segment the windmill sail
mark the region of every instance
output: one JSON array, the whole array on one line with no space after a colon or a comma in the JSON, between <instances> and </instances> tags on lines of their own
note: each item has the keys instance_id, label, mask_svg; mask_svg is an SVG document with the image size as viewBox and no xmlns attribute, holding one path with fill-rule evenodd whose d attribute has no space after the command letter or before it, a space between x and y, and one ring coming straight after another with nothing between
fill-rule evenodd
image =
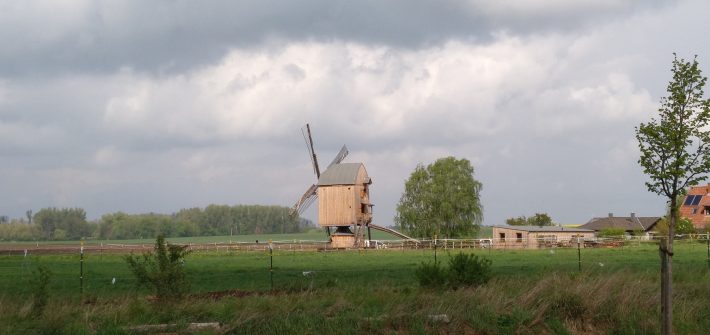
<instances>
[{"instance_id":1,"label":"windmill sail","mask_svg":"<svg viewBox=\"0 0 710 335\"><path fill-rule=\"evenodd\" d=\"M299 200L293 207L290 212L292 216L296 214L301 215L317 198L317 191L318 185L313 184L302 196Z\"/></svg>"},{"instance_id":2,"label":"windmill sail","mask_svg":"<svg viewBox=\"0 0 710 335\"><path fill-rule=\"evenodd\" d=\"M312 162L313 168L317 178L320 178L320 172L318 164L316 155L314 149L309 124L305 124L307 125L301 129L309 154L310 158Z\"/></svg>"},{"instance_id":3,"label":"windmill sail","mask_svg":"<svg viewBox=\"0 0 710 335\"><path fill-rule=\"evenodd\" d=\"M335 164L338 164L343 161L348 154L349 152L346 146L344 144L340 151L333 160L328 166L328 168Z\"/></svg>"}]
</instances>

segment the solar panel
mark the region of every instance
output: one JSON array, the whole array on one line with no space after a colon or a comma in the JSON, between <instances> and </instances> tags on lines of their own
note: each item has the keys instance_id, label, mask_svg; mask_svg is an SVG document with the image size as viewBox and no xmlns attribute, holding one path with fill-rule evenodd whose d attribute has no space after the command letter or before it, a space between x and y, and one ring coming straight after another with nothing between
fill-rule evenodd
<instances>
[{"instance_id":1,"label":"solar panel","mask_svg":"<svg viewBox=\"0 0 710 335\"><path fill-rule=\"evenodd\" d=\"M692 205L694 206L699 204L700 201L702 197L702 195L696 195L691 204Z\"/></svg>"},{"instance_id":2,"label":"solar panel","mask_svg":"<svg viewBox=\"0 0 710 335\"><path fill-rule=\"evenodd\" d=\"M684 205L689 206L692 202L694 200L694 196L692 195L688 195L690 196L687 196L684 202Z\"/></svg>"}]
</instances>

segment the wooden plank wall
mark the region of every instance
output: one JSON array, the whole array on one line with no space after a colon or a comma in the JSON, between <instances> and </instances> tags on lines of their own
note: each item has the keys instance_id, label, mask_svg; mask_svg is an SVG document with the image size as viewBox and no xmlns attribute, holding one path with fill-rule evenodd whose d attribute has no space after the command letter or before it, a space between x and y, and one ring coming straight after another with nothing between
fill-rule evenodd
<instances>
[{"instance_id":1,"label":"wooden plank wall","mask_svg":"<svg viewBox=\"0 0 710 335\"><path fill-rule=\"evenodd\" d=\"M318 188L319 206L319 224L322 226L343 226L355 224L356 220L355 211L360 209L355 207L355 195L356 190L354 185L334 185L332 186L322 186ZM359 207L359 200L358 203L356 207Z\"/></svg>"}]
</instances>

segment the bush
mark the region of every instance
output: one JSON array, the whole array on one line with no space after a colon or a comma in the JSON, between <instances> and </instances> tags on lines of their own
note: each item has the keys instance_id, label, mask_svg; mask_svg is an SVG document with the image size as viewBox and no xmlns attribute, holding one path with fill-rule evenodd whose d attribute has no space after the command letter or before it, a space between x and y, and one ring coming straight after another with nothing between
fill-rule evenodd
<instances>
[{"instance_id":1,"label":"bush","mask_svg":"<svg viewBox=\"0 0 710 335\"><path fill-rule=\"evenodd\" d=\"M448 287L454 289L463 286L478 286L484 284L490 280L491 276L491 267L492 261L486 258L471 254L465 254L461 252L449 259L449 267L446 269L440 266L439 262L430 263L428 262L422 263L415 273L422 287Z\"/></svg>"},{"instance_id":2,"label":"bush","mask_svg":"<svg viewBox=\"0 0 710 335\"><path fill-rule=\"evenodd\" d=\"M431 288L444 286L446 283L446 271L441 267L439 262L425 262L417 269L415 273L422 287L429 287Z\"/></svg>"},{"instance_id":3,"label":"bush","mask_svg":"<svg viewBox=\"0 0 710 335\"><path fill-rule=\"evenodd\" d=\"M465 254L461 252L449 259L448 280L449 286L455 289L460 286L478 286L484 284L490 280L491 276L491 267L492 261L488 259L472 254Z\"/></svg>"},{"instance_id":4,"label":"bush","mask_svg":"<svg viewBox=\"0 0 710 335\"><path fill-rule=\"evenodd\" d=\"M125 257L130 269L136 277L138 286L144 286L152 289L159 300L174 300L182 298L189 290L189 283L186 277L183 265L184 259L189 252L186 246L173 245L164 241L164 236L161 235L157 237L154 249L154 253L144 253L141 258L137 257L132 254Z\"/></svg>"},{"instance_id":5,"label":"bush","mask_svg":"<svg viewBox=\"0 0 710 335\"><path fill-rule=\"evenodd\" d=\"M34 275L30 282L30 287L32 291L32 297L33 303L31 312L33 316L37 317L42 315L48 302L49 294L48 286L52 275L51 271L45 265L41 265L34 271Z\"/></svg>"},{"instance_id":6,"label":"bush","mask_svg":"<svg viewBox=\"0 0 710 335\"><path fill-rule=\"evenodd\" d=\"M598 237L617 237L624 236L626 231L622 228L606 228L601 230L600 230L598 234L597 233Z\"/></svg>"}]
</instances>

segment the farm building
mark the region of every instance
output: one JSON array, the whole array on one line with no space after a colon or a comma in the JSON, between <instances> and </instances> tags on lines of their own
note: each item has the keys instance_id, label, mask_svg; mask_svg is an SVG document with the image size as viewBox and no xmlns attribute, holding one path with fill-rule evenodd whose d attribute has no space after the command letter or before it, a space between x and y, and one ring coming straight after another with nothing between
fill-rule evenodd
<instances>
[{"instance_id":1,"label":"farm building","mask_svg":"<svg viewBox=\"0 0 710 335\"><path fill-rule=\"evenodd\" d=\"M710 183L707 185L690 187L686 196L680 208L680 215L691 220L696 229L704 229L706 224L710 224Z\"/></svg>"},{"instance_id":2,"label":"farm building","mask_svg":"<svg viewBox=\"0 0 710 335\"><path fill-rule=\"evenodd\" d=\"M634 214L636 213L631 213L629 217L618 217L613 215L613 213L609 213L608 217L599 217L593 218L585 224L578 228L589 229L598 232L607 229L623 229L627 236L642 232L645 237L650 238L653 234L653 230L661 218L659 217L639 217Z\"/></svg>"},{"instance_id":3,"label":"farm building","mask_svg":"<svg viewBox=\"0 0 710 335\"><path fill-rule=\"evenodd\" d=\"M594 237L594 231L589 229L573 228L554 226L493 226L493 234L492 243L494 248L526 248L531 249L558 246L569 246L576 242L578 238L582 240Z\"/></svg>"}]
</instances>

